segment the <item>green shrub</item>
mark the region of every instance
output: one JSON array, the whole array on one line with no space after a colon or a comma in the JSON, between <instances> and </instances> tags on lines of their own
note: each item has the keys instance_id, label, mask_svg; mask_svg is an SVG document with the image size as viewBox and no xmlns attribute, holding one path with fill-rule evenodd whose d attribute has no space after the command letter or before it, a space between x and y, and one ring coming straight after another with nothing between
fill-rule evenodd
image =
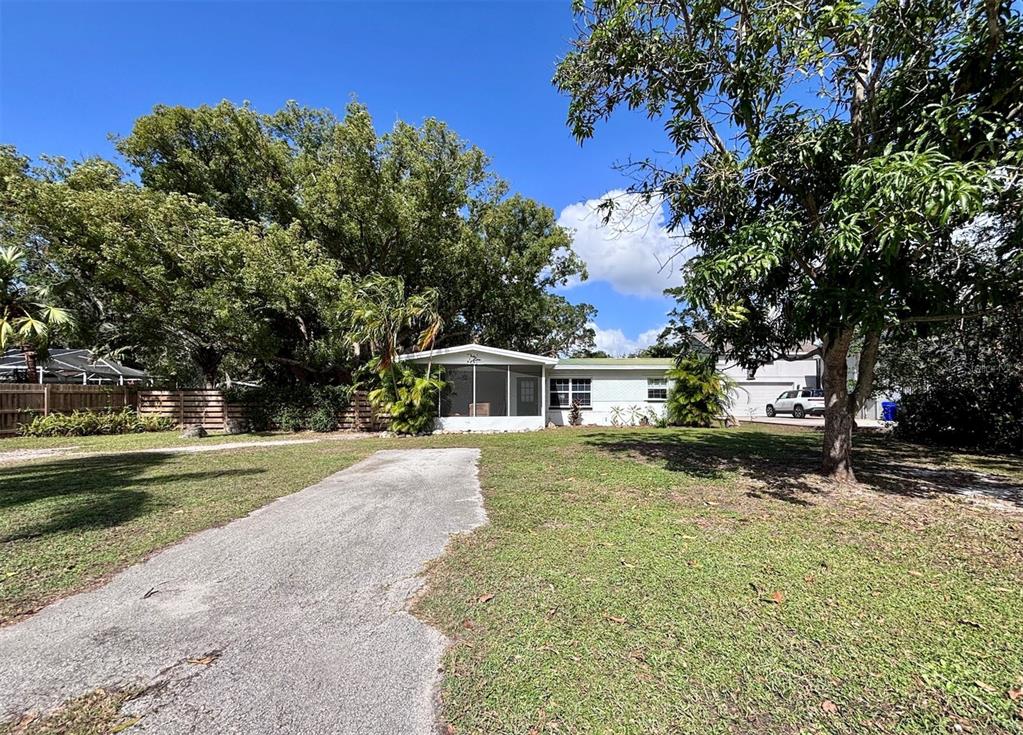
<instances>
[{"instance_id":1,"label":"green shrub","mask_svg":"<svg viewBox=\"0 0 1023 735\"><path fill-rule=\"evenodd\" d=\"M668 423L675 426L709 427L715 424L717 419L726 413L731 404L730 391L734 382L716 370L714 359L708 356L692 356L681 358L673 369L667 373L672 382L666 402L666 415Z\"/></svg>"},{"instance_id":2,"label":"green shrub","mask_svg":"<svg viewBox=\"0 0 1023 735\"><path fill-rule=\"evenodd\" d=\"M390 417L389 430L398 434L420 434L428 432L432 429L436 414L438 396L444 385L440 371L435 367L429 377L420 374L410 365L399 362L381 374L381 386L369 393L368 397L372 404Z\"/></svg>"},{"instance_id":3,"label":"green shrub","mask_svg":"<svg viewBox=\"0 0 1023 735\"><path fill-rule=\"evenodd\" d=\"M318 406L312 412L309 417L308 424L310 429L315 432L326 433L337 431L340 424L339 416L330 406Z\"/></svg>"},{"instance_id":4,"label":"green shrub","mask_svg":"<svg viewBox=\"0 0 1023 735\"><path fill-rule=\"evenodd\" d=\"M141 416L130 407L119 410L93 411L77 411L67 414L51 414L47 416L37 415L28 422L19 425L19 435L35 437L66 437L167 431L174 428L174 422L169 418L157 416Z\"/></svg>"},{"instance_id":5,"label":"green shrub","mask_svg":"<svg viewBox=\"0 0 1023 735\"><path fill-rule=\"evenodd\" d=\"M948 380L941 376L936 376L933 384L924 389L903 396L899 401L897 419L893 432L896 438L907 441L978 451L1023 454L1023 381L1005 369L1001 371L992 371L981 384Z\"/></svg>"},{"instance_id":6,"label":"green shrub","mask_svg":"<svg viewBox=\"0 0 1023 735\"><path fill-rule=\"evenodd\" d=\"M269 385L256 388L233 389L228 392L229 401L246 405L246 414L250 427L257 431L279 430L292 431L312 430L319 432L336 431L340 426L340 417L349 404L352 386L325 386L294 384L290 385Z\"/></svg>"},{"instance_id":7,"label":"green shrub","mask_svg":"<svg viewBox=\"0 0 1023 735\"><path fill-rule=\"evenodd\" d=\"M273 421L277 428L283 431L296 432L308 428L308 412L305 407L295 406L283 406L274 414Z\"/></svg>"}]
</instances>

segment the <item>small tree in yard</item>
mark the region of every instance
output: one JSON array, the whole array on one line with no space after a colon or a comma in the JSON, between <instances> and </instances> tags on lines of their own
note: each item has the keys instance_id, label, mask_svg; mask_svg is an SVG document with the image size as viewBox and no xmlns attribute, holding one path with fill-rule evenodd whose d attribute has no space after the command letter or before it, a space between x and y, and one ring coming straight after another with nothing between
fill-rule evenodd
<instances>
[{"instance_id":1,"label":"small tree in yard","mask_svg":"<svg viewBox=\"0 0 1023 735\"><path fill-rule=\"evenodd\" d=\"M710 427L727 412L731 404L730 391L734 383L716 369L714 357L698 356L683 356L667 375L672 382L666 402L666 414L669 425L682 426Z\"/></svg>"},{"instance_id":2,"label":"small tree in yard","mask_svg":"<svg viewBox=\"0 0 1023 735\"><path fill-rule=\"evenodd\" d=\"M662 120L678 161L642 160L633 164L639 191L669 207L672 225L691 254L677 298L707 318L710 347L752 370L809 342L819 343L826 397L823 472L839 480L854 480L851 454L853 417L873 391L874 366L883 333L894 326L968 319L1019 299L1023 286L1021 166L1023 159L1023 36L1019 5L1004 0L862 1L770 0L732 4L711 0L675 0L655 3L624 0L595 0L575 5L583 28L574 50L560 63L554 83L570 95L569 124L578 139L585 139L619 106L644 109L650 118ZM849 387L847 363L852 346L859 345L857 383ZM980 237L963 237L969 228L985 230Z\"/></svg>"}]
</instances>

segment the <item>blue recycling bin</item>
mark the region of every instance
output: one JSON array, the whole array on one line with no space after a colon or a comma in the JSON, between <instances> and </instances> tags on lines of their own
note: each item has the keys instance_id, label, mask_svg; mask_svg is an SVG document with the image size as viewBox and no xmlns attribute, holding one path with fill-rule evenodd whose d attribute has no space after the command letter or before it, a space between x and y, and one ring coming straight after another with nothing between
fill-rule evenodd
<instances>
[{"instance_id":1,"label":"blue recycling bin","mask_svg":"<svg viewBox=\"0 0 1023 735\"><path fill-rule=\"evenodd\" d=\"M895 421L897 416L897 403L892 401L883 401L881 405L882 409L882 420L887 421Z\"/></svg>"}]
</instances>

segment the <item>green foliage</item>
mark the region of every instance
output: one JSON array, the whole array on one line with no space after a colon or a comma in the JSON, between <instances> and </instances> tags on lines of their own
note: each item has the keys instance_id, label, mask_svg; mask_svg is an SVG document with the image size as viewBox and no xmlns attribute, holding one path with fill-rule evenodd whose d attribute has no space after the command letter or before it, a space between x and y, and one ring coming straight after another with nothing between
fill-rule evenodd
<instances>
[{"instance_id":1,"label":"green foliage","mask_svg":"<svg viewBox=\"0 0 1023 735\"><path fill-rule=\"evenodd\" d=\"M226 392L229 401L245 405L248 424L256 431L282 430L294 432L308 430L327 433L338 430L341 416L350 403L352 386L314 385L299 383L235 389Z\"/></svg>"},{"instance_id":2,"label":"green foliage","mask_svg":"<svg viewBox=\"0 0 1023 735\"><path fill-rule=\"evenodd\" d=\"M69 306L78 317L77 342L123 353L172 382L217 384L226 378L259 382L350 383L371 355L353 348L362 335L352 334L354 311L367 307L359 298L385 281L397 284L410 304L421 298L430 301L449 343L478 339L502 346L551 354L592 343L591 306L570 304L552 289L586 273L571 249L571 239L550 209L507 190L484 153L432 118L418 127L401 122L379 135L365 106L350 104L343 118L291 104L270 115L224 101L214 107L154 107L117 146L134 171L97 159L69 164L54 158L36 169L7 146L0 155L0 194L5 228L32 245L32 267L67 274ZM402 350L414 346L419 333L391 334Z\"/></svg>"},{"instance_id":3,"label":"green foliage","mask_svg":"<svg viewBox=\"0 0 1023 735\"><path fill-rule=\"evenodd\" d=\"M31 282L31 274L27 266L28 252L22 247L14 245L0 246L0 356L11 344L33 349L43 349L57 329L70 327L74 323L70 313L54 305L49 288L41 284Z\"/></svg>"},{"instance_id":4,"label":"green foliage","mask_svg":"<svg viewBox=\"0 0 1023 735\"><path fill-rule=\"evenodd\" d=\"M422 434L431 431L437 414L438 398L445 384L437 368L427 375L421 375L416 368L406 363L394 363L390 368L380 373L381 386L369 392L369 399L374 406L390 417L389 430L397 434Z\"/></svg>"},{"instance_id":5,"label":"green foliage","mask_svg":"<svg viewBox=\"0 0 1023 735\"><path fill-rule=\"evenodd\" d=\"M734 384L728 377L717 371L713 358L698 356L688 356L680 359L668 375L671 382L666 403L667 424L675 426L708 427L715 425L727 412L731 404L730 392Z\"/></svg>"},{"instance_id":6,"label":"green foliage","mask_svg":"<svg viewBox=\"0 0 1023 735\"><path fill-rule=\"evenodd\" d=\"M440 293L431 288L419 294L406 296L404 284L400 279L378 276L372 276L353 286L347 282L353 290L351 297L352 308L350 312L352 341L359 346L365 342L374 358L374 367L380 371L389 370L397 358L403 335L420 330L414 341L415 350L428 350L434 345L444 324L437 307Z\"/></svg>"},{"instance_id":7,"label":"green foliage","mask_svg":"<svg viewBox=\"0 0 1023 735\"><path fill-rule=\"evenodd\" d=\"M943 326L931 334L921 337L906 330L896 333L881 352L878 368L878 382L888 392L901 394L898 419L893 432L900 439L957 448L996 452L1023 453L1023 314L1017 310L960 325Z\"/></svg>"},{"instance_id":8,"label":"green foliage","mask_svg":"<svg viewBox=\"0 0 1023 735\"><path fill-rule=\"evenodd\" d=\"M76 411L66 414L53 413L47 416L37 415L27 423L19 425L18 432L21 436L40 437L66 437L136 433L168 431L174 428L174 422L170 418L158 416L142 416L129 407L116 411Z\"/></svg>"}]
</instances>

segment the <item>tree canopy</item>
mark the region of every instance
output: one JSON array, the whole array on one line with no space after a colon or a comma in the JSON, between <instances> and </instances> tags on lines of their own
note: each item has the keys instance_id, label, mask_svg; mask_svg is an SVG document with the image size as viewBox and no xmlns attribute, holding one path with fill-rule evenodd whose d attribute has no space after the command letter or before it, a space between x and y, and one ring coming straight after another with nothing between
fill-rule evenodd
<instances>
[{"instance_id":1,"label":"tree canopy","mask_svg":"<svg viewBox=\"0 0 1023 735\"><path fill-rule=\"evenodd\" d=\"M512 348L551 354L592 346L592 306L570 304L551 289L586 272L550 208L515 193L492 171L486 155L435 119L416 126L401 122L379 135L365 106L352 102L342 118L291 103L272 115L224 102L195 108L158 106L115 143L130 169L97 158L73 163L51 158L35 165L7 146L0 154L3 241L26 247L38 274L60 288L64 306L77 315L78 341L132 358L161 374L183 380L286 376L313 382L345 382L368 360L350 316L365 304L367 278L409 300L428 294L444 327L439 346L476 339ZM409 329L396 336L400 348L412 347L418 334Z\"/></svg>"},{"instance_id":2,"label":"tree canopy","mask_svg":"<svg viewBox=\"0 0 1023 735\"><path fill-rule=\"evenodd\" d=\"M852 479L851 434L854 413L871 394L878 345L885 331L900 324L920 325L989 312L1020 298L1023 273L1020 221L1023 210L1023 33L1019 9L1010 2L942 0L820 3L814 0L730 4L716 0L676 0L654 3L629 0L596 0L576 5L582 29L573 51L560 63L554 83L571 97L568 122L578 139L586 139L618 108L640 109L663 124L673 155L638 159L631 164L639 192L665 200L672 228L685 235L692 256L683 267L683 284L674 291L685 310L700 312L710 346L752 370L813 340L821 345L827 401L824 470L837 478ZM853 343L860 345L858 384L848 387L847 360ZM962 236L970 228L982 233L979 237Z\"/></svg>"}]
</instances>

